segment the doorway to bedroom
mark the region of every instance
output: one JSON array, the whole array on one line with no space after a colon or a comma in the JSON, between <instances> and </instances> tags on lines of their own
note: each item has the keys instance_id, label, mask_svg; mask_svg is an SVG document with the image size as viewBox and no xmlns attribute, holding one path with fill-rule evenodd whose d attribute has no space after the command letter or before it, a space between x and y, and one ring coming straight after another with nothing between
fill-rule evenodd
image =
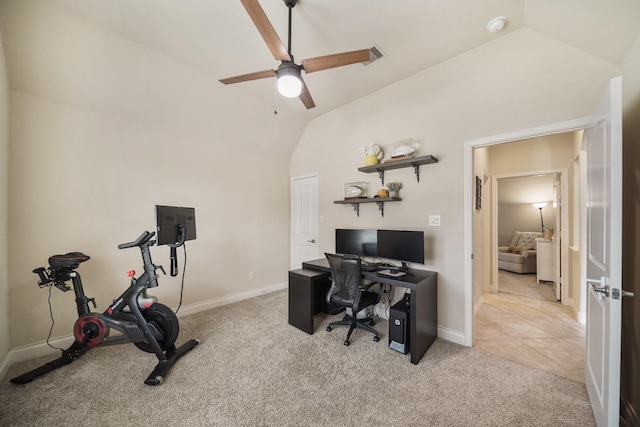
<instances>
[{"instance_id":1,"label":"doorway to bedroom","mask_svg":"<svg viewBox=\"0 0 640 427\"><path fill-rule=\"evenodd\" d=\"M578 322L579 303L570 297L571 286L565 286L563 299L563 281L570 281L567 251L572 240L573 224L573 186L578 184L574 180L575 159L579 152L582 131L573 131L482 147L474 149L474 171L482 180L482 204L473 214L474 257L473 268L474 291L482 293L474 307L473 346L523 364L557 373L577 381L584 382L585 338L584 325ZM536 259L540 240L554 249L541 260ZM508 255L500 262L501 251Z\"/></svg>"},{"instance_id":2,"label":"doorway to bedroom","mask_svg":"<svg viewBox=\"0 0 640 427\"><path fill-rule=\"evenodd\" d=\"M495 202L492 210L493 238L493 248L497 261L494 285L494 291L553 301L562 301L562 292L564 251L562 250L563 236L563 213L566 209L563 205L563 184L566 168L555 171L533 171L503 175L497 175L493 177L494 198Z\"/></svg>"}]
</instances>

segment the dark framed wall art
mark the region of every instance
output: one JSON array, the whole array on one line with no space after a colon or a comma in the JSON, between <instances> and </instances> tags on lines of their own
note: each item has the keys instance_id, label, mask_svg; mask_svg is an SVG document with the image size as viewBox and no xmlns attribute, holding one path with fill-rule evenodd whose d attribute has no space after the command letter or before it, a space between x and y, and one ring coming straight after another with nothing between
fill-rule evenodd
<instances>
[{"instance_id":1,"label":"dark framed wall art","mask_svg":"<svg viewBox=\"0 0 640 427\"><path fill-rule=\"evenodd\" d=\"M476 176L476 182L475 203L475 209L477 210L481 210L482 187L482 181L480 177Z\"/></svg>"}]
</instances>

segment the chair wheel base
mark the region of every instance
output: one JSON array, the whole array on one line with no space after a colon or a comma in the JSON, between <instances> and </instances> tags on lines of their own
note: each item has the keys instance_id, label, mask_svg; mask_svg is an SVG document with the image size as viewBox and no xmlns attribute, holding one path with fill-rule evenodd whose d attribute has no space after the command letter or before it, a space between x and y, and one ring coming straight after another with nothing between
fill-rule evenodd
<instances>
[{"instance_id":1,"label":"chair wheel base","mask_svg":"<svg viewBox=\"0 0 640 427\"><path fill-rule=\"evenodd\" d=\"M327 326L326 329L327 332L329 332L333 329L332 328L331 326Z\"/></svg>"},{"instance_id":2,"label":"chair wheel base","mask_svg":"<svg viewBox=\"0 0 640 427\"><path fill-rule=\"evenodd\" d=\"M379 341L379 337L378 336L374 336L373 339L374 342L378 342Z\"/></svg>"},{"instance_id":3,"label":"chair wheel base","mask_svg":"<svg viewBox=\"0 0 640 427\"><path fill-rule=\"evenodd\" d=\"M345 340L344 343L345 346L349 346L350 344L351 343L347 340Z\"/></svg>"}]
</instances>

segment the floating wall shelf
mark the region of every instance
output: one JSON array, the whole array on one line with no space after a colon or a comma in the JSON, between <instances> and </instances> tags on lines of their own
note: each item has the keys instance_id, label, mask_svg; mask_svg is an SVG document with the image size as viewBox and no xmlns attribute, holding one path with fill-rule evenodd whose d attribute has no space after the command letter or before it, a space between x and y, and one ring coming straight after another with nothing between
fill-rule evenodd
<instances>
[{"instance_id":1,"label":"floating wall shelf","mask_svg":"<svg viewBox=\"0 0 640 427\"><path fill-rule=\"evenodd\" d=\"M394 202L401 201L401 198L395 197L388 197L384 198L367 198L353 199L349 199L334 201L334 204L350 204L353 208L359 218L359 210L360 204L365 203L376 203L382 216L384 217L384 202Z\"/></svg>"},{"instance_id":2,"label":"floating wall shelf","mask_svg":"<svg viewBox=\"0 0 640 427\"><path fill-rule=\"evenodd\" d=\"M369 166L361 167L357 169L361 172L368 173L378 172L383 186L384 184L384 175L385 171L390 170L411 167L413 167L418 183L419 181L419 166L421 165L437 163L439 160L431 155L424 156L395 161Z\"/></svg>"}]
</instances>

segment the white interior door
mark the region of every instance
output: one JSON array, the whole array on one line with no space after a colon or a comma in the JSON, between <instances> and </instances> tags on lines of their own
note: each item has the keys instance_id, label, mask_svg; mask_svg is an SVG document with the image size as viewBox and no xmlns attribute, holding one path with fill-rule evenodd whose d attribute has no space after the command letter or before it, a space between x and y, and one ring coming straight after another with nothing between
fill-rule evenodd
<instances>
[{"instance_id":1,"label":"white interior door","mask_svg":"<svg viewBox=\"0 0 640 427\"><path fill-rule=\"evenodd\" d=\"M554 215L554 229L555 239L554 244L555 248L554 253L554 274L555 278L554 283L554 289L556 300L560 301L563 300L562 290L564 283L564 273L562 270L564 259L562 259L562 212L563 208L562 191L563 191L562 186L561 174L556 174L554 177L553 197L552 204Z\"/></svg>"},{"instance_id":2,"label":"white interior door","mask_svg":"<svg viewBox=\"0 0 640 427\"><path fill-rule=\"evenodd\" d=\"M584 135L582 150L586 155L586 217L583 223L583 243L586 250L582 251L586 278L582 281L587 297L587 332L585 381L596 421L598 426L619 426L621 317L622 270L621 261L622 201L622 125L621 102L621 78L612 79Z\"/></svg>"},{"instance_id":3,"label":"white interior door","mask_svg":"<svg viewBox=\"0 0 640 427\"><path fill-rule=\"evenodd\" d=\"M318 180L317 175L308 175L310 176L296 177L292 179L291 203L291 269L296 269L301 268L302 262L310 260L318 259Z\"/></svg>"}]
</instances>

